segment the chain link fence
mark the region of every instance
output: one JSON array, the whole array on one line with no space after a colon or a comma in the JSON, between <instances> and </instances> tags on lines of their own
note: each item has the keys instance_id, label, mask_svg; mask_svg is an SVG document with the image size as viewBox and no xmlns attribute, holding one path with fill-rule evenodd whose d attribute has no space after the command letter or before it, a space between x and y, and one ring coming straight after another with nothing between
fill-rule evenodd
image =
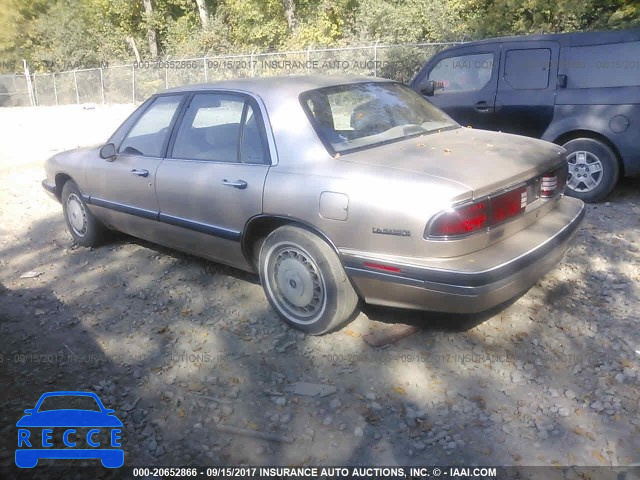
<instances>
[{"instance_id":1,"label":"chain link fence","mask_svg":"<svg viewBox=\"0 0 640 480\"><path fill-rule=\"evenodd\" d=\"M98 103L122 103L141 102L154 92L173 87L233 78L281 75L307 75L311 74L372 76L389 78L407 83L428 59L441 50L459 43L451 42L433 43L359 46L339 48L308 49L304 50L203 57L198 58L151 60L103 68L83 69L53 73L38 73L31 75L0 75L0 105L52 105Z\"/></svg>"}]
</instances>

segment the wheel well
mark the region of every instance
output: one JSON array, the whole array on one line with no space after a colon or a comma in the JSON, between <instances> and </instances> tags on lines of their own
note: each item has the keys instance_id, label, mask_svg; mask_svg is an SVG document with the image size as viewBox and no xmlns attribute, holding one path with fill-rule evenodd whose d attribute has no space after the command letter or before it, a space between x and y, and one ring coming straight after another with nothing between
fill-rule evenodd
<instances>
[{"instance_id":1,"label":"wheel well","mask_svg":"<svg viewBox=\"0 0 640 480\"><path fill-rule=\"evenodd\" d=\"M255 247L257 242L262 242L272 232L281 226L288 225L296 226L308 230L317 235L325 241L338 255L338 252L335 246L326 235L314 227L302 221L293 218L274 216L261 216L250 220L244 231L241 242L243 252L249 264L257 270L257 258L255 258Z\"/></svg>"},{"instance_id":2,"label":"wheel well","mask_svg":"<svg viewBox=\"0 0 640 480\"><path fill-rule=\"evenodd\" d=\"M62 191L65 183L69 180L71 180L71 177L66 174L60 173L55 176L55 194L59 201L60 200L61 200Z\"/></svg>"},{"instance_id":3,"label":"wheel well","mask_svg":"<svg viewBox=\"0 0 640 480\"><path fill-rule=\"evenodd\" d=\"M563 134L554 140L553 142L561 146L571 140L579 138L589 138L600 141L609 147L614 153L620 169L620 178L624 177L624 164L622 161L620 153L613 143L605 136L596 132L588 130L574 130Z\"/></svg>"}]
</instances>

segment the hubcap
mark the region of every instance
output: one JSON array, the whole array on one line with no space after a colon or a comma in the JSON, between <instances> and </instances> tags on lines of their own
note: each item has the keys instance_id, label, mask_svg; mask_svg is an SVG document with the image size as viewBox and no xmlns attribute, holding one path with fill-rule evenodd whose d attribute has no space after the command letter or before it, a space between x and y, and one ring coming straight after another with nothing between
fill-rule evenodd
<instances>
[{"instance_id":1,"label":"hubcap","mask_svg":"<svg viewBox=\"0 0 640 480\"><path fill-rule=\"evenodd\" d=\"M593 190L601 183L603 171L603 167L601 162L597 156L590 152L584 151L577 151L572 153L567 157L569 174L567 182L567 187L578 192L588 192Z\"/></svg>"},{"instance_id":2,"label":"hubcap","mask_svg":"<svg viewBox=\"0 0 640 480\"><path fill-rule=\"evenodd\" d=\"M75 233L79 236L84 236L86 233L86 227L87 223L86 218L86 213L82 202L76 194L70 194L67 200L67 216L70 224Z\"/></svg>"},{"instance_id":3,"label":"hubcap","mask_svg":"<svg viewBox=\"0 0 640 480\"><path fill-rule=\"evenodd\" d=\"M275 300L287 317L296 323L309 323L316 320L315 316L325 307L325 287L324 280L313 258L306 252L298 247L287 244L273 249L273 253L270 257L268 267L269 283Z\"/></svg>"}]
</instances>

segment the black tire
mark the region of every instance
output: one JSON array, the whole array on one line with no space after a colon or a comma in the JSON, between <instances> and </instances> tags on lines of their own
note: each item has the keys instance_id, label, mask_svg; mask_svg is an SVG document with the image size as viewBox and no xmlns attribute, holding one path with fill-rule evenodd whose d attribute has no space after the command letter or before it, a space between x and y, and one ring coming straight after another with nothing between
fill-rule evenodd
<instances>
[{"instance_id":1,"label":"black tire","mask_svg":"<svg viewBox=\"0 0 640 480\"><path fill-rule=\"evenodd\" d=\"M334 330L356 317L359 299L337 256L331 247L322 239L305 229L293 226L283 226L273 231L265 240L260 250L258 269L261 282L269 303L284 321L295 328L311 335L321 335Z\"/></svg>"},{"instance_id":2,"label":"black tire","mask_svg":"<svg viewBox=\"0 0 640 480\"><path fill-rule=\"evenodd\" d=\"M562 145L567 151L567 157L569 165L569 175L567 181L566 194L580 199L589 203L603 201L611 192L619 179L620 169L616 154L609 146L597 140L590 138L576 138ZM598 167L602 170L594 172Z\"/></svg>"},{"instance_id":3,"label":"black tire","mask_svg":"<svg viewBox=\"0 0 640 480\"><path fill-rule=\"evenodd\" d=\"M106 227L94 216L88 208L76 183L69 179L64 185L62 191L61 200L64 216L68 229L74 240L78 244L87 247L94 247L99 245L104 242L107 231Z\"/></svg>"}]
</instances>

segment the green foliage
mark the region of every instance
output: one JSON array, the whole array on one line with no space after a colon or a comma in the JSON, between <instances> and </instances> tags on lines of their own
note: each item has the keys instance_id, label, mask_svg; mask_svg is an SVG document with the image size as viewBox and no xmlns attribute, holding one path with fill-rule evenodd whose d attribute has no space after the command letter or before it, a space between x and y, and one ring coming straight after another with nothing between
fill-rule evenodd
<instances>
[{"instance_id":1,"label":"green foliage","mask_svg":"<svg viewBox=\"0 0 640 480\"><path fill-rule=\"evenodd\" d=\"M475 37L480 38L490 36L561 32L583 30L612 29L640 26L640 2L636 0L584 0L578 3L574 0L472 0L463 7L462 13L470 33Z\"/></svg>"},{"instance_id":2,"label":"green foliage","mask_svg":"<svg viewBox=\"0 0 640 480\"><path fill-rule=\"evenodd\" d=\"M219 4L217 13L224 19L224 23L228 25L231 44L239 50L258 50L275 49L284 43L288 32L288 26L285 19L283 5L281 0L227 0Z\"/></svg>"},{"instance_id":3,"label":"green foliage","mask_svg":"<svg viewBox=\"0 0 640 480\"><path fill-rule=\"evenodd\" d=\"M372 0L361 0L356 19L358 37L365 39L374 39L386 43L411 43L460 39L459 34L463 27L458 17L459 6L454 2L446 0L439 1L427 0L392 0L388 1Z\"/></svg>"},{"instance_id":4,"label":"green foliage","mask_svg":"<svg viewBox=\"0 0 640 480\"><path fill-rule=\"evenodd\" d=\"M358 4L357 0L302 0L297 3L297 11L298 25L286 41L285 48L296 49L311 46L332 46L344 43L354 28Z\"/></svg>"}]
</instances>

